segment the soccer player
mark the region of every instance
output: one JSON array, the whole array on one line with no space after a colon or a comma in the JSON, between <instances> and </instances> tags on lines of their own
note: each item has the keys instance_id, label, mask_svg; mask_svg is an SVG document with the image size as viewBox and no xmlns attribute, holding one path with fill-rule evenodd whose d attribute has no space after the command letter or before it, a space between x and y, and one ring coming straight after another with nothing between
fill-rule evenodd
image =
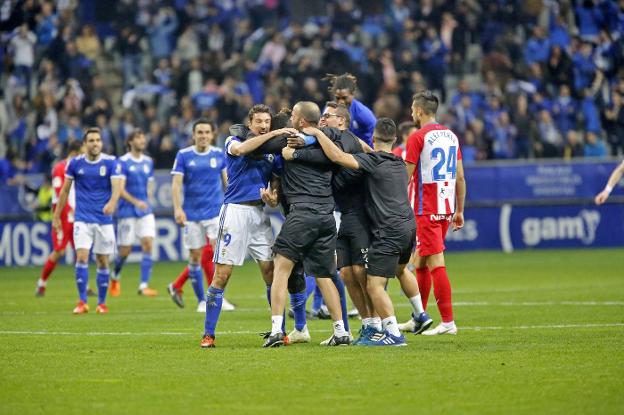
<instances>
[{"instance_id":1,"label":"soccer player","mask_svg":"<svg viewBox=\"0 0 624 415\"><path fill-rule=\"evenodd\" d=\"M451 288L444 261L444 238L451 222L455 231L461 229L464 224L464 203L466 187L458 139L450 129L438 123L435 118L438 106L438 98L428 90L414 94L412 106L412 117L418 130L408 138L406 160L409 178L416 183L413 202L417 226L417 279L425 310L433 281L434 293L442 321L438 326L421 334L425 335L457 334L457 328L454 322L451 295Z\"/></svg>"},{"instance_id":2,"label":"soccer player","mask_svg":"<svg viewBox=\"0 0 624 415\"><path fill-rule=\"evenodd\" d=\"M596 195L595 199L595 203L598 205L605 203L614 188L620 180L624 174L624 161L622 161L613 171L609 178L607 183L605 187L601 192Z\"/></svg>"},{"instance_id":3,"label":"soccer player","mask_svg":"<svg viewBox=\"0 0 624 415\"><path fill-rule=\"evenodd\" d=\"M225 167L225 162L222 150L211 145L216 133L216 126L212 121L205 119L199 119L193 124L192 135L195 145L179 150L172 169L172 198L176 223L183 227L183 241L189 252L189 277L198 302L197 312L205 312L206 306L202 277L202 272L199 264L203 249L207 238L214 246L219 226L219 210L223 201L223 188L227 186L227 177ZM182 195L184 195L184 201L182 205Z\"/></svg>"},{"instance_id":4,"label":"soccer player","mask_svg":"<svg viewBox=\"0 0 624 415\"><path fill-rule=\"evenodd\" d=\"M225 144L227 173L229 180L220 214L218 239L215 248L215 275L206 295L207 302L204 335L200 343L201 348L215 348L215 330L223 304L223 294L233 270L234 266L241 266L248 252L258 264L265 284L270 287L273 281L273 264L271 248L273 241L273 233L268 215L264 212L261 190L266 189L273 175L275 156L271 154L251 157L251 153L268 140L277 136L296 134L296 130L287 128L270 131L272 114L268 105L256 104L248 112L248 127L254 137L247 138L236 135L228 137Z\"/></svg>"},{"instance_id":5,"label":"soccer player","mask_svg":"<svg viewBox=\"0 0 624 415\"><path fill-rule=\"evenodd\" d=\"M68 242L74 247L73 232L74 218L75 196L72 187L67 203L60 216L61 221L61 225L58 231L52 230L52 235L53 251L48 257L45 263L38 281L35 293L36 297L41 297L45 295L47 281L54 270L59 260L64 255ZM58 162L52 169L52 186L54 190L52 204L53 213L59 200L59 195L64 183L66 166L70 160L81 153L82 146L82 142L76 140L70 142L67 149L68 153L66 158Z\"/></svg>"},{"instance_id":6,"label":"soccer player","mask_svg":"<svg viewBox=\"0 0 624 415\"><path fill-rule=\"evenodd\" d=\"M140 241L142 252L142 258L140 268L140 282L137 294L150 297L157 296L157 291L148 287L152 272L152 244L156 233L155 220L149 200L150 196L153 192L154 179L153 174L153 162L151 158L143 153L147 144L145 134L140 130L134 130L127 139L128 152L118 160L125 178L122 186L121 197L117 213L118 221L117 235L119 248L111 281L110 292L111 296L116 297L121 294L121 270L136 240Z\"/></svg>"},{"instance_id":7,"label":"soccer player","mask_svg":"<svg viewBox=\"0 0 624 415\"><path fill-rule=\"evenodd\" d=\"M329 90L337 103L342 103L349 109L350 115L349 130L364 141L370 146L372 146L372 136L376 122L376 118L371 110L358 100L354 96L356 90L357 78L350 73L346 73L341 75L328 74L324 79L330 81L330 85Z\"/></svg>"},{"instance_id":8,"label":"soccer player","mask_svg":"<svg viewBox=\"0 0 624 415\"><path fill-rule=\"evenodd\" d=\"M350 345L350 337L344 326L338 292L331 278L336 271L335 252L336 224L333 214L334 200L331 187L332 167L310 163L286 162L282 182L283 192L291 208L273 247L275 255L275 269L271 295L272 330L263 347L277 347L285 343L282 328L286 289L289 277L296 263L302 260L306 274L315 276L333 320L334 334L327 346ZM292 108L291 125L298 130L311 126L317 126L320 119L320 110L316 104L311 102L299 102Z\"/></svg>"},{"instance_id":9,"label":"soccer player","mask_svg":"<svg viewBox=\"0 0 624 415\"><path fill-rule=\"evenodd\" d=\"M367 280L367 291L375 310L382 319L383 333L362 339L359 344L375 346L406 346L405 338L399 331L392 302L385 288L389 278L402 274L411 254L415 239L415 218L408 201L407 188L408 182L404 162L392 153L392 145L396 139L396 127L393 121L387 118L380 118L377 123L373 137L375 151L371 153L348 154L340 150L322 131L312 128L305 129L304 133L316 136L323 150L332 161L346 168L361 170L366 173L366 198L365 205L371 228L371 241L366 258Z\"/></svg>"},{"instance_id":10,"label":"soccer player","mask_svg":"<svg viewBox=\"0 0 624 415\"><path fill-rule=\"evenodd\" d=\"M87 294L89 252L92 247L96 257L97 269L96 279L98 290L98 303L95 313L109 313L105 303L109 280L109 264L108 257L115 252L115 235L112 222L112 216L120 196L123 177L120 166L114 157L101 153L102 147L101 134L99 128L89 128L84 132L83 139L86 153L70 160L65 173L65 181L61 190L58 203L54 212L53 227L57 232L62 226L61 216L66 204L72 184L75 183L76 205L75 211L74 238L76 253L75 275L80 301L73 311L74 315L88 313Z\"/></svg>"}]
</instances>

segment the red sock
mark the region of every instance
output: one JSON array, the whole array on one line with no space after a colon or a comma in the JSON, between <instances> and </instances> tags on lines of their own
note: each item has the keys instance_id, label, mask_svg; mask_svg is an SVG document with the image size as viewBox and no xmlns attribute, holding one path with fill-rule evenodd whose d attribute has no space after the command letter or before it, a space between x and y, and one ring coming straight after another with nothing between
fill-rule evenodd
<instances>
[{"instance_id":1,"label":"red sock","mask_svg":"<svg viewBox=\"0 0 624 415\"><path fill-rule=\"evenodd\" d=\"M173 284L174 285L172 286L178 290L182 290L182 288L189 276L189 271L188 266L185 266L184 269Z\"/></svg>"},{"instance_id":2,"label":"red sock","mask_svg":"<svg viewBox=\"0 0 624 415\"><path fill-rule=\"evenodd\" d=\"M419 290L423 307L426 310L427 305L432 283L431 276L429 270L426 266L425 268L416 268L416 276L419 288Z\"/></svg>"},{"instance_id":3,"label":"red sock","mask_svg":"<svg viewBox=\"0 0 624 415\"><path fill-rule=\"evenodd\" d=\"M451 296L451 288L445 266L434 268L431 272L433 279L434 291L434 295L436 299L438 308L443 322L449 322L453 321L453 314Z\"/></svg>"},{"instance_id":4,"label":"red sock","mask_svg":"<svg viewBox=\"0 0 624 415\"><path fill-rule=\"evenodd\" d=\"M47 280L55 268L57 264L57 263L48 258L44 265L41 276L42 281L47 281Z\"/></svg>"},{"instance_id":5,"label":"red sock","mask_svg":"<svg viewBox=\"0 0 624 415\"><path fill-rule=\"evenodd\" d=\"M212 247L210 244L206 244L202 252L201 262L201 266L204 272L205 278L207 282L208 286L210 286L212 282L214 274L214 265L213 260L214 252Z\"/></svg>"}]
</instances>

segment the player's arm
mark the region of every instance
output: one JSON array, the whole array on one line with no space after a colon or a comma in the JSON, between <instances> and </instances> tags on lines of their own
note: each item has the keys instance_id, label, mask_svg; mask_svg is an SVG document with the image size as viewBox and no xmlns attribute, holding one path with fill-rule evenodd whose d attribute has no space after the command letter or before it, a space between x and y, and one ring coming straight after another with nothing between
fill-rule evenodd
<instances>
[{"instance_id":1,"label":"player's arm","mask_svg":"<svg viewBox=\"0 0 624 415\"><path fill-rule=\"evenodd\" d=\"M453 226L454 230L460 230L464 225L464 207L466 192L466 185L464 172L462 160L458 158L457 162L456 181L456 211L453 217Z\"/></svg>"},{"instance_id":2,"label":"player's arm","mask_svg":"<svg viewBox=\"0 0 624 415\"><path fill-rule=\"evenodd\" d=\"M304 133L315 136L324 152L331 161L344 167L355 169L359 169L359 164L355 158L350 154L344 152L325 135L320 129L309 127L304 130Z\"/></svg>"},{"instance_id":3,"label":"player's arm","mask_svg":"<svg viewBox=\"0 0 624 415\"><path fill-rule=\"evenodd\" d=\"M603 204L608 198L613 189L617 184L620 180L624 174L624 161L622 161L612 172L604 189L600 193L596 195L595 199L595 203L598 205Z\"/></svg>"},{"instance_id":4,"label":"player's arm","mask_svg":"<svg viewBox=\"0 0 624 415\"><path fill-rule=\"evenodd\" d=\"M111 192L111 196L108 202L104 205L103 210L104 215L112 215L114 212L122 192L123 184L123 178L119 177L111 177L111 186L112 190Z\"/></svg>"},{"instance_id":5,"label":"player's arm","mask_svg":"<svg viewBox=\"0 0 624 415\"><path fill-rule=\"evenodd\" d=\"M147 186L147 192L148 202L153 203L155 192L155 180L153 176L151 176L148 181Z\"/></svg>"},{"instance_id":6,"label":"player's arm","mask_svg":"<svg viewBox=\"0 0 624 415\"><path fill-rule=\"evenodd\" d=\"M121 182L121 198L122 198L138 208L142 210L147 210L149 205L145 202L133 196L125 189L126 179L119 179ZM148 184L148 198L149 196L149 189L151 182L151 180ZM151 187L153 188L153 184Z\"/></svg>"},{"instance_id":7,"label":"player's arm","mask_svg":"<svg viewBox=\"0 0 624 415\"><path fill-rule=\"evenodd\" d=\"M261 188L260 191L262 201L271 207L277 207L279 203L279 189L281 185L281 180L279 176L274 175L270 182L270 189Z\"/></svg>"},{"instance_id":8,"label":"player's arm","mask_svg":"<svg viewBox=\"0 0 624 415\"><path fill-rule=\"evenodd\" d=\"M186 217L185 213L182 208L182 198L183 174L172 174L172 199L174 210L174 217L177 224L184 226L186 221Z\"/></svg>"},{"instance_id":9,"label":"player's arm","mask_svg":"<svg viewBox=\"0 0 624 415\"><path fill-rule=\"evenodd\" d=\"M227 171L225 168L221 170L221 177L223 188L224 189L226 189L228 184L228 180Z\"/></svg>"},{"instance_id":10,"label":"player's arm","mask_svg":"<svg viewBox=\"0 0 624 415\"><path fill-rule=\"evenodd\" d=\"M293 135L297 133L297 130L292 128L283 128L277 130L271 131L265 134L250 138L242 142L234 141L231 142L228 147L228 153L234 156L239 156L251 153L269 140L278 136L286 135Z\"/></svg>"},{"instance_id":11,"label":"player's arm","mask_svg":"<svg viewBox=\"0 0 624 415\"><path fill-rule=\"evenodd\" d=\"M52 225L54 229L58 230L61 226L61 213L65 207L73 181L71 177L66 177L62 187L60 191L59 196L53 216L53 220Z\"/></svg>"}]
</instances>

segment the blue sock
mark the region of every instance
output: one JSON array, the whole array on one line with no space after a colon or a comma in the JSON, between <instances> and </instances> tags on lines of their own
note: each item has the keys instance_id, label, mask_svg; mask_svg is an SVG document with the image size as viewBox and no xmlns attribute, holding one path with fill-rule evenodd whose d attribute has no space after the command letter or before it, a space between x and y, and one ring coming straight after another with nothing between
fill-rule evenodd
<instances>
[{"instance_id":1,"label":"blue sock","mask_svg":"<svg viewBox=\"0 0 624 415\"><path fill-rule=\"evenodd\" d=\"M189 264L189 277L191 281L193 289L198 300L200 303L204 298L204 292L201 268L199 264Z\"/></svg>"},{"instance_id":2,"label":"blue sock","mask_svg":"<svg viewBox=\"0 0 624 415\"><path fill-rule=\"evenodd\" d=\"M206 296L206 306L205 329L205 335L207 334L214 337L216 325L218 321L222 306L223 300L223 290L211 286L208 290Z\"/></svg>"},{"instance_id":3,"label":"blue sock","mask_svg":"<svg viewBox=\"0 0 624 415\"><path fill-rule=\"evenodd\" d=\"M115 258L114 272L115 276L120 277L120 273L127 258L128 257L123 257L119 256Z\"/></svg>"},{"instance_id":4,"label":"blue sock","mask_svg":"<svg viewBox=\"0 0 624 415\"><path fill-rule=\"evenodd\" d=\"M316 281L314 277L309 276L305 275L306 285L306 301L314 291L316 287Z\"/></svg>"},{"instance_id":5,"label":"blue sock","mask_svg":"<svg viewBox=\"0 0 624 415\"><path fill-rule=\"evenodd\" d=\"M340 302L343 319L344 326L346 331L348 332L350 331L348 321L348 316L346 296L345 288L344 284L342 280L337 273L331 278L338 291L340 299Z\"/></svg>"},{"instance_id":6,"label":"blue sock","mask_svg":"<svg viewBox=\"0 0 624 415\"><path fill-rule=\"evenodd\" d=\"M266 293L269 306L271 306L271 285L267 285L266 288ZM282 332L285 333L286 333L285 328L285 310L283 314L282 327Z\"/></svg>"},{"instance_id":7,"label":"blue sock","mask_svg":"<svg viewBox=\"0 0 624 415\"><path fill-rule=\"evenodd\" d=\"M148 284L149 281L151 277L152 271L152 258L150 253L144 253L142 259L140 268L141 270L141 283Z\"/></svg>"},{"instance_id":8,"label":"blue sock","mask_svg":"<svg viewBox=\"0 0 624 415\"><path fill-rule=\"evenodd\" d=\"M306 315L306 291L302 291L298 293L290 294L290 298L291 306L293 310L294 314L295 325L295 329L301 331L305 326L307 322Z\"/></svg>"},{"instance_id":9,"label":"blue sock","mask_svg":"<svg viewBox=\"0 0 624 415\"><path fill-rule=\"evenodd\" d=\"M322 293L321 292L317 285L315 288L313 300L312 309L313 312L317 312L321 307L323 303Z\"/></svg>"},{"instance_id":10,"label":"blue sock","mask_svg":"<svg viewBox=\"0 0 624 415\"><path fill-rule=\"evenodd\" d=\"M98 304L103 304L106 302L106 298L109 281L109 271L108 267L103 269L97 269L96 277L96 281L98 289Z\"/></svg>"},{"instance_id":11,"label":"blue sock","mask_svg":"<svg viewBox=\"0 0 624 415\"><path fill-rule=\"evenodd\" d=\"M76 262L75 267L75 275L76 283L80 301L87 302L87 288L89 275L88 264Z\"/></svg>"}]
</instances>

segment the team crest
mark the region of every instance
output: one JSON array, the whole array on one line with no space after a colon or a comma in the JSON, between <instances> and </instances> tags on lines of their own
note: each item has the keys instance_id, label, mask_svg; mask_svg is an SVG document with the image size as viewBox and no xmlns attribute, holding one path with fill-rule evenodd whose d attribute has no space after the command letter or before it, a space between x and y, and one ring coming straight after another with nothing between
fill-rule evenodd
<instances>
[{"instance_id":1,"label":"team crest","mask_svg":"<svg viewBox=\"0 0 624 415\"><path fill-rule=\"evenodd\" d=\"M217 162L216 157L215 159L214 157L210 159L210 167L212 168L216 168L217 166Z\"/></svg>"},{"instance_id":2,"label":"team crest","mask_svg":"<svg viewBox=\"0 0 624 415\"><path fill-rule=\"evenodd\" d=\"M106 166L101 166L100 169L99 174L100 172L100 176L105 176L106 174Z\"/></svg>"},{"instance_id":3,"label":"team crest","mask_svg":"<svg viewBox=\"0 0 624 415\"><path fill-rule=\"evenodd\" d=\"M135 167L134 166L130 166L129 169L129 171L133 172L135 169Z\"/></svg>"}]
</instances>

